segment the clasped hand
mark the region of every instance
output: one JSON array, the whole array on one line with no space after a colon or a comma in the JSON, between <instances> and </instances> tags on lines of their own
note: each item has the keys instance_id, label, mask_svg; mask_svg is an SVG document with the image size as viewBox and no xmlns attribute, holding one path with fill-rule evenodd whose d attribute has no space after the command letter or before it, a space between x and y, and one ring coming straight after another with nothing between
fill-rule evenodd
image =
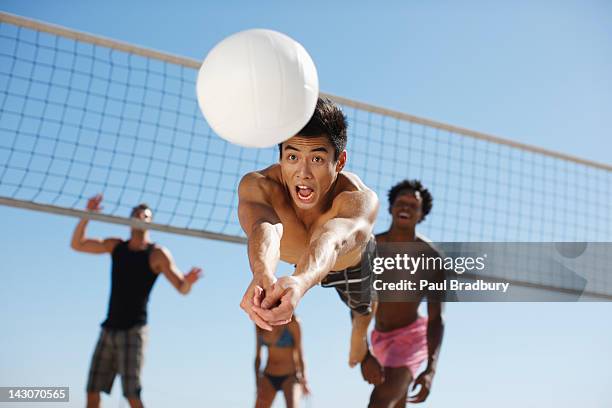
<instances>
[{"instance_id":1,"label":"clasped hand","mask_svg":"<svg viewBox=\"0 0 612 408\"><path fill-rule=\"evenodd\" d=\"M306 291L304 282L299 277L293 276L287 276L277 279L273 276L259 274L253 276L253 280L247 289L242 299L240 306L248 315L250 319L254 322L261 328L267 330L272 330L273 326L286 324L290 322L298 303Z\"/></svg>"}]
</instances>

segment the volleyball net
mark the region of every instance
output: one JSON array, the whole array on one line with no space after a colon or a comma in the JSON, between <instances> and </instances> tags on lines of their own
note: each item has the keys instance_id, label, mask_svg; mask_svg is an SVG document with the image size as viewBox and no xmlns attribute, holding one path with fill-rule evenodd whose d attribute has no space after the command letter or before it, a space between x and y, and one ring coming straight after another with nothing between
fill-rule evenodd
<instances>
[{"instance_id":1,"label":"volleyball net","mask_svg":"<svg viewBox=\"0 0 612 408\"><path fill-rule=\"evenodd\" d=\"M104 221L127 224L131 207L145 201L155 210L153 229L236 242L245 242L237 217L237 184L244 173L278 162L278 149L246 149L227 143L213 133L201 115L195 95L195 82L200 62L147 49L0 12L0 204L81 217L88 197L103 192L105 213L91 216ZM420 179L434 197L433 210L418 230L434 241L529 242L584 241L609 241L612 236L612 166L573 157L327 94L342 106L349 120L348 170L357 173L382 199L376 231L384 230L391 224L385 196L390 187L403 179ZM612 280L603 273L599 292L612 296Z\"/></svg>"}]
</instances>

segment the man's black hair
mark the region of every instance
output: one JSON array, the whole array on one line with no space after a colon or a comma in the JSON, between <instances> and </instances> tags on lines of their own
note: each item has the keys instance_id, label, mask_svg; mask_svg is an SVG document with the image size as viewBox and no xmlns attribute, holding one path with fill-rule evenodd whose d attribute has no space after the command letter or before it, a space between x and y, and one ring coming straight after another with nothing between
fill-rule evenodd
<instances>
[{"instance_id":1,"label":"man's black hair","mask_svg":"<svg viewBox=\"0 0 612 408\"><path fill-rule=\"evenodd\" d=\"M390 210L394 203L397 197L405 192L409 192L413 193L418 192L421 198L421 204L422 216L419 222L423 221L432 208L433 198L429 191L425 188L419 180L407 180L407 179L398 183L391 188L388 193L389 209Z\"/></svg>"},{"instance_id":2,"label":"man's black hair","mask_svg":"<svg viewBox=\"0 0 612 408\"><path fill-rule=\"evenodd\" d=\"M337 161L341 152L345 150L347 142L347 128L348 126L346 117L340 107L328 98L323 98L319 97L313 115L309 121L297 134L297 136L308 137L315 137L326 136L334 148L334 161ZM279 143L279 149L280 157L282 157L282 143Z\"/></svg>"}]
</instances>

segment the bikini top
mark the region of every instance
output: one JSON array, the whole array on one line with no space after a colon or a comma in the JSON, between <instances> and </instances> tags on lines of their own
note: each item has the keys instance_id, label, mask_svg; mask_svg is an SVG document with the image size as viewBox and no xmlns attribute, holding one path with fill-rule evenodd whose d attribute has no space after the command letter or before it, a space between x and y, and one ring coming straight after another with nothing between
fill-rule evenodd
<instances>
[{"instance_id":1,"label":"bikini top","mask_svg":"<svg viewBox=\"0 0 612 408\"><path fill-rule=\"evenodd\" d=\"M273 346L281 348L289 348L294 346L294 340L292 335L286 326L276 342ZM260 342L265 346L270 347L270 344L264 340L262 335L259 335Z\"/></svg>"}]
</instances>

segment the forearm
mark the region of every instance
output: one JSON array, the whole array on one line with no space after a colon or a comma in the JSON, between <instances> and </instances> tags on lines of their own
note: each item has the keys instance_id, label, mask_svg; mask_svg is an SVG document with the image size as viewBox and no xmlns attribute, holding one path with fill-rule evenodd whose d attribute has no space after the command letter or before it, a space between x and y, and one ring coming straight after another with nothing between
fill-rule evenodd
<instances>
[{"instance_id":1,"label":"forearm","mask_svg":"<svg viewBox=\"0 0 612 408\"><path fill-rule=\"evenodd\" d=\"M305 382L306 380L306 366L305 368L304 363L303 361L299 363L301 364L297 364L295 368L295 376L297 377L298 381L302 381Z\"/></svg>"},{"instance_id":2,"label":"forearm","mask_svg":"<svg viewBox=\"0 0 612 408\"><path fill-rule=\"evenodd\" d=\"M302 357L300 356L298 360L298 365L297 370L296 370L299 375L300 378L304 380L306 379L306 376L305 371L306 373L304 361Z\"/></svg>"},{"instance_id":3,"label":"forearm","mask_svg":"<svg viewBox=\"0 0 612 408\"><path fill-rule=\"evenodd\" d=\"M261 359L258 355L255 359L254 367L255 369L255 374L257 378L258 373L259 375L261 363Z\"/></svg>"},{"instance_id":4,"label":"forearm","mask_svg":"<svg viewBox=\"0 0 612 408\"><path fill-rule=\"evenodd\" d=\"M444 330L444 322L442 316L436 316L428 319L427 334L428 356L427 370L430 371L435 372L438 361L438 358L442 342Z\"/></svg>"},{"instance_id":5,"label":"forearm","mask_svg":"<svg viewBox=\"0 0 612 408\"><path fill-rule=\"evenodd\" d=\"M293 275L302 279L305 284L305 291L319 283L331 270L336 262L341 250L341 244L336 235L331 233L325 233L312 240L307 250L301 258L297 265L296 270Z\"/></svg>"},{"instance_id":6,"label":"forearm","mask_svg":"<svg viewBox=\"0 0 612 408\"><path fill-rule=\"evenodd\" d=\"M262 274L270 276L274 274L280 258L280 243L282 235L282 226L278 225L273 225L269 223L262 223L254 227L248 239L248 254L251 269L254 275Z\"/></svg>"},{"instance_id":7,"label":"forearm","mask_svg":"<svg viewBox=\"0 0 612 408\"><path fill-rule=\"evenodd\" d=\"M293 358L295 365L295 370L297 378L300 379L305 378L305 368L303 356L300 348L296 349L295 349L293 354Z\"/></svg>"},{"instance_id":8,"label":"forearm","mask_svg":"<svg viewBox=\"0 0 612 408\"><path fill-rule=\"evenodd\" d=\"M160 270L169 282L180 294L185 295L189 294L193 286L198 279L201 269L196 267L192 268L187 275L184 275L174 262L169 252L165 253L160 251L156 253L158 257L161 253L162 255L161 264L157 264L155 269L159 271Z\"/></svg>"}]
</instances>

